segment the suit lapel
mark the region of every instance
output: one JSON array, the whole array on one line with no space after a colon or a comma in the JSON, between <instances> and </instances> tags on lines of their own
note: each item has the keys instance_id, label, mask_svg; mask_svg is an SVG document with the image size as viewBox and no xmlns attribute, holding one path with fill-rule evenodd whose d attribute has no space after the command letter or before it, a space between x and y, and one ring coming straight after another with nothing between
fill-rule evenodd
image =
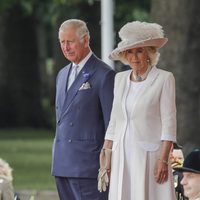
<instances>
[{"instance_id":1,"label":"suit lapel","mask_svg":"<svg viewBox=\"0 0 200 200\"><path fill-rule=\"evenodd\" d=\"M63 115L65 115L69 109L71 105L79 90L79 89L82 85L82 84L86 82L92 77L96 70L94 63L95 63L95 57L93 54L86 63L85 65L79 73L76 79L72 84L68 91L67 91L65 100L63 106Z\"/></svg>"},{"instance_id":2,"label":"suit lapel","mask_svg":"<svg viewBox=\"0 0 200 200\"><path fill-rule=\"evenodd\" d=\"M57 82L58 80L57 85L57 92L56 99L57 97L56 101L61 109L63 107L66 96L66 90L69 74L72 64L70 64L63 69L64 71L65 69L64 74L63 72L60 76L62 77L58 78Z\"/></svg>"}]
</instances>

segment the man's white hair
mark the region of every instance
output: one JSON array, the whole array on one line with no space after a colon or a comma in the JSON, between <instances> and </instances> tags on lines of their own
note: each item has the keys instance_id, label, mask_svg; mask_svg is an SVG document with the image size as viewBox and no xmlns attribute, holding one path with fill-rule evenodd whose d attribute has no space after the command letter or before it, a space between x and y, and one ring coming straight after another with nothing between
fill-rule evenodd
<instances>
[{"instance_id":1,"label":"man's white hair","mask_svg":"<svg viewBox=\"0 0 200 200\"><path fill-rule=\"evenodd\" d=\"M77 35L81 40L86 34L90 40L90 34L86 24L84 21L77 19L70 19L65 21L61 24L61 25L59 29L59 33L60 31L64 31L67 28L71 26L75 28L77 32Z\"/></svg>"}]
</instances>

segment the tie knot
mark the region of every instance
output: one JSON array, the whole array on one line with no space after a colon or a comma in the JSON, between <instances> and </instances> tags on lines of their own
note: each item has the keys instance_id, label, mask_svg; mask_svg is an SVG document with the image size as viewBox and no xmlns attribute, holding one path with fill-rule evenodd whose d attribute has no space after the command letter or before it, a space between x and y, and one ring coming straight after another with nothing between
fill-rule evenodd
<instances>
[{"instance_id":1,"label":"tie knot","mask_svg":"<svg viewBox=\"0 0 200 200\"><path fill-rule=\"evenodd\" d=\"M72 84L76 78L78 74L78 67L80 66L76 65L73 65L71 69L70 75L69 76L67 89L69 89Z\"/></svg>"}]
</instances>

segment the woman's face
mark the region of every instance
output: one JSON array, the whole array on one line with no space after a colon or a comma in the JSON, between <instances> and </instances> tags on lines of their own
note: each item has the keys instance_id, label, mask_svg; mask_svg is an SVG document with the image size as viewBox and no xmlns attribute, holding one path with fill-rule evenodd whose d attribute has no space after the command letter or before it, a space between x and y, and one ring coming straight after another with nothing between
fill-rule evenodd
<instances>
[{"instance_id":1,"label":"woman's face","mask_svg":"<svg viewBox=\"0 0 200 200\"><path fill-rule=\"evenodd\" d=\"M135 71L142 73L146 72L147 69L149 64L149 60L148 53L146 48L138 47L140 48L135 48L127 50L125 54L125 58L126 58L131 68Z\"/></svg>"}]
</instances>

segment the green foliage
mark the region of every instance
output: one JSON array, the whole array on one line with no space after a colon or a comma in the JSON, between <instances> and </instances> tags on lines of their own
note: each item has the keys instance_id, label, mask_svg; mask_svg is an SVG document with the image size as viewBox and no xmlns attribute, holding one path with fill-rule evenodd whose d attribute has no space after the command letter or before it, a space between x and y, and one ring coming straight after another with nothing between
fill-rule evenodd
<instances>
[{"instance_id":1,"label":"green foliage","mask_svg":"<svg viewBox=\"0 0 200 200\"><path fill-rule=\"evenodd\" d=\"M1 68L0 73L2 77L0 81L0 108L2 116L0 119L0 127L21 127L25 126L34 127L42 127L51 128L54 123L54 111L53 107L54 101L55 77L58 70L67 63L65 58L60 56L60 52L57 45L57 32L59 24L68 18L79 18L86 21L91 34L91 48L100 58L101 54L101 18L100 14L101 4L101 0L9 0L0 0L0 14L2 14L0 18L1 25L0 38L0 47L1 55L0 62ZM117 45L119 39L117 33L122 26L129 21L136 20L148 20L148 15L150 8L150 0L112 0L115 4L114 9L114 27L116 39L115 40ZM45 70L43 69L47 60L48 68ZM53 62L48 62L49 57Z\"/></svg>"},{"instance_id":2,"label":"green foliage","mask_svg":"<svg viewBox=\"0 0 200 200\"><path fill-rule=\"evenodd\" d=\"M1 0L0 3L0 13L8 9L14 5L12 4L15 4L19 1L15 0Z\"/></svg>"},{"instance_id":3,"label":"green foliage","mask_svg":"<svg viewBox=\"0 0 200 200\"><path fill-rule=\"evenodd\" d=\"M149 17L150 7L150 0L136 0L132 1L128 0L116 0L115 4L114 17L114 22L115 26L114 28L116 31L115 36L116 34L116 45L119 41L118 32L122 26L126 24L128 22L135 20L144 21L148 21Z\"/></svg>"},{"instance_id":4,"label":"green foliage","mask_svg":"<svg viewBox=\"0 0 200 200\"><path fill-rule=\"evenodd\" d=\"M30 190L54 190L55 188L54 178L51 175L50 169L51 167L51 149L53 138L53 133L48 131L43 130L23 129L18 130L14 129L12 130L0 130L0 152L1 152L0 156L7 161L14 170L13 172L14 178L14 184L15 190L29 189Z\"/></svg>"},{"instance_id":5,"label":"green foliage","mask_svg":"<svg viewBox=\"0 0 200 200\"><path fill-rule=\"evenodd\" d=\"M114 19L116 27L116 30L118 30L126 23L130 21L137 20L145 20L147 21L149 17L150 7L150 0L136 0L132 1L128 0L116 0L115 11L114 10L115 14Z\"/></svg>"}]
</instances>

